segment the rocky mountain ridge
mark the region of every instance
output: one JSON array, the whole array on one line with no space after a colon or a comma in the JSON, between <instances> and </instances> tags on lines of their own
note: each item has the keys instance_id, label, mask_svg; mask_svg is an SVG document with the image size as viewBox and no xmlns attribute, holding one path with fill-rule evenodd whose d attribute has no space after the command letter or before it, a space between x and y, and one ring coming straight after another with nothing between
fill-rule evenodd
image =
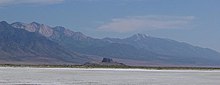
<instances>
[{"instance_id":1,"label":"rocky mountain ridge","mask_svg":"<svg viewBox=\"0 0 220 85\"><path fill-rule=\"evenodd\" d=\"M136 34L130 37L122 39L118 38L108 38L100 39L94 38L87 36L80 32L75 32L65 28L61 26L52 27L34 22L27 24L19 22L18 22L10 24L13 28L21 30L25 30L31 33L32 34L36 34L44 36L46 38L52 42L57 44L62 47L66 50L78 53L80 54L91 55L99 57L107 57L116 59L116 61L119 60L123 63L133 65L133 64L138 65L175 65L180 66L178 65L195 66L220 66L220 53L217 52L213 50L207 48L203 48L191 45L186 43L168 39L158 38L143 34ZM134 63L130 63L130 61L134 61ZM8 28L6 27L1 27L4 28ZM94 57L89 57L92 58Z\"/></svg>"},{"instance_id":2,"label":"rocky mountain ridge","mask_svg":"<svg viewBox=\"0 0 220 85\"><path fill-rule=\"evenodd\" d=\"M0 23L0 63L8 63L31 64L76 64L83 63L83 61L87 61L88 59L79 55L73 51L66 50L65 48L54 42L39 34L34 32L30 32L22 29L18 29L11 26L11 25L4 21L3 21L1 22Z\"/></svg>"}]
</instances>

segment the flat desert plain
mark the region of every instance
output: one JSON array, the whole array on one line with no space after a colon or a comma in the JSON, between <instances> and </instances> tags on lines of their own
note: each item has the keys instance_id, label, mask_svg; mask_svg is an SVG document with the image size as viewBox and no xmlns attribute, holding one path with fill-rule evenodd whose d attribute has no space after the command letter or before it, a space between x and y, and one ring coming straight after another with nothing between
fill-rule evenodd
<instances>
[{"instance_id":1,"label":"flat desert plain","mask_svg":"<svg viewBox=\"0 0 220 85\"><path fill-rule=\"evenodd\" d=\"M157 70L137 69L113 69L91 68L42 68L20 67L0 67L0 85L219 85L220 83L220 71L218 70Z\"/></svg>"}]
</instances>

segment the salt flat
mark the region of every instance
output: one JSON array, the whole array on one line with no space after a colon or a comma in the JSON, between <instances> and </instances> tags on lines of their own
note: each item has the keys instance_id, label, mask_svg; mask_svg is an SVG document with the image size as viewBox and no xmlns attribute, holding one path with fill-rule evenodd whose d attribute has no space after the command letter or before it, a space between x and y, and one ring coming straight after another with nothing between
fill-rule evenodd
<instances>
[{"instance_id":1,"label":"salt flat","mask_svg":"<svg viewBox=\"0 0 220 85\"><path fill-rule=\"evenodd\" d=\"M89 69L83 68L39 68L19 67L0 67L0 85L219 85L220 83L220 71L216 70L210 71L212 70L156 70L136 69L113 69L91 68L87 68Z\"/></svg>"}]
</instances>

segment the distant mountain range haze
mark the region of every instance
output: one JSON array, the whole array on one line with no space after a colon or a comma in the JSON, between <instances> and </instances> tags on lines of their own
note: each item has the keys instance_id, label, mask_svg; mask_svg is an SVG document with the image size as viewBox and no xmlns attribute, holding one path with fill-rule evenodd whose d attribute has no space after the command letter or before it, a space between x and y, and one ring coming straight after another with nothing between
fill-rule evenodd
<instances>
[{"instance_id":1,"label":"distant mountain range haze","mask_svg":"<svg viewBox=\"0 0 220 85\"><path fill-rule=\"evenodd\" d=\"M174 40L154 37L139 33L129 37L123 39L117 38L107 38L99 39L88 36L80 32L76 32L61 26L52 27L44 24L36 23L38 22L27 23L17 22L9 24L3 20L0 24L0 63L3 64L69 64L73 65L83 64L87 62L98 62L104 57L108 58L112 58L116 61L127 65L150 66L198 66L220 66L220 53L208 48L204 48L196 46L191 45L184 42L179 42Z\"/></svg>"}]
</instances>

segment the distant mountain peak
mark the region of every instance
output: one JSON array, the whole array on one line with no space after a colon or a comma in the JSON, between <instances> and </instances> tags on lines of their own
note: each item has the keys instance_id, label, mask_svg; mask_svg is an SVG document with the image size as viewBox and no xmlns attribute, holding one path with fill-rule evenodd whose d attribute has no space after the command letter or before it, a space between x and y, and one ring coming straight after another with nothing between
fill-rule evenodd
<instances>
[{"instance_id":1,"label":"distant mountain peak","mask_svg":"<svg viewBox=\"0 0 220 85\"><path fill-rule=\"evenodd\" d=\"M0 24L0 29L4 29L11 28L11 25L9 24L5 21L1 21Z\"/></svg>"},{"instance_id":2,"label":"distant mountain peak","mask_svg":"<svg viewBox=\"0 0 220 85\"><path fill-rule=\"evenodd\" d=\"M37 29L41 29L42 27L47 28L52 28L50 26L43 24L41 24L36 22L32 22L28 24L28 25Z\"/></svg>"},{"instance_id":3,"label":"distant mountain peak","mask_svg":"<svg viewBox=\"0 0 220 85\"><path fill-rule=\"evenodd\" d=\"M8 23L5 21L1 21L0 23Z\"/></svg>"},{"instance_id":4,"label":"distant mountain peak","mask_svg":"<svg viewBox=\"0 0 220 85\"><path fill-rule=\"evenodd\" d=\"M143 37L144 38L149 36L150 35L139 33L135 34L134 35L134 36L141 37Z\"/></svg>"},{"instance_id":5,"label":"distant mountain peak","mask_svg":"<svg viewBox=\"0 0 220 85\"><path fill-rule=\"evenodd\" d=\"M10 25L16 28L18 28L25 29L25 25L27 24L20 22L15 22Z\"/></svg>"},{"instance_id":6,"label":"distant mountain peak","mask_svg":"<svg viewBox=\"0 0 220 85\"><path fill-rule=\"evenodd\" d=\"M1 21L0 24L3 25L10 25L5 21Z\"/></svg>"},{"instance_id":7,"label":"distant mountain peak","mask_svg":"<svg viewBox=\"0 0 220 85\"><path fill-rule=\"evenodd\" d=\"M16 28L24 29L30 32L38 32L43 35L47 37L51 36L53 33L53 31L51 27L43 24L40 24L36 22L32 22L28 24L19 22L14 22L16 23L12 23L11 25Z\"/></svg>"},{"instance_id":8,"label":"distant mountain peak","mask_svg":"<svg viewBox=\"0 0 220 85\"><path fill-rule=\"evenodd\" d=\"M6 28L11 26L5 21L1 21L0 24L0 32L2 28L3 29L8 29Z\"/></svg>"},{"instance_id":9,"label":"distant mountain peak","mask_svg":"<svg viewBox=\"0 0 220 85\"><path fill-rule=\"evenodd\" d=\"M57 26L53 28L61 29L65 29L65 27L61 26Z\"/></svg>"},{"instance_id":10,"label":"distant mountain peak","mask_svg":"<svg viewBox=\"0 0 220 85\"><path fill-rule=\"evenodd\" d=\"M80 40L84 40L89 38L89 37L80 32L75 32L71 30L61 26L57 26L53 28L53 29L62 34L64 34L64 36L69 37L71 37L73 39Z\"/></svg>"},{"instance_id":11,"label":"distant mountain peak","mask_svg":"<svg viewBox=\"0 0 220 85\"><path fill-rule=\"evenodd\" d=\"M21 25L25 23L19 22L15 22L10 25L16 24Z\"/></svg>"},{"instance_id":12,"label":"distant mountain peak","mask_svg":"<svg viewBox=\"0 0 220 85\"><path fill-rule=\"evenodd\" d=\"M148 38L150 36L145 34L140 33L136 33L138 34L135 34L127 39L131 39L136 41Z\"/></svg>"},{"instance_id":13,"label":"distant mountain peak","mask_svg":"<svg viewBox=\"0 0 220 85\"><path fill-rule=\"evenodd\" d=\"M29 23L35 25L40 25L40 23L34 22Z\"/></svg>"},{"instance_id":14,"label":"distant mountain peak","mask_svg":"<svg viewBox=\"0 0 220 85\"><path fill-rule=\"evenodd\" d=\"M60 32L64 32L66 29L66 28L61 26L57 26L53 28L55 30Z\"/></svg>"},{"instance_id":15,"label":"distant mountain peak","mask_svg":"<svg viewBox=\"0 0 220 85\"><path fill-rule=\"evenodd\" d=\"M47 25L38 23L36 22L27 23L15 22L16 23L12 23L11 25L16 28L23 29L24 29L30 32L35 32L39 33L44 36L48 38L56 38L56 37L60 38L62 36L71 37L72 39L81 40L85 40L91 38L87 36L80 32L75 32L71 30L67 29L66 28L61 26L51 27Z\"/></svg>"}]
</instances>

